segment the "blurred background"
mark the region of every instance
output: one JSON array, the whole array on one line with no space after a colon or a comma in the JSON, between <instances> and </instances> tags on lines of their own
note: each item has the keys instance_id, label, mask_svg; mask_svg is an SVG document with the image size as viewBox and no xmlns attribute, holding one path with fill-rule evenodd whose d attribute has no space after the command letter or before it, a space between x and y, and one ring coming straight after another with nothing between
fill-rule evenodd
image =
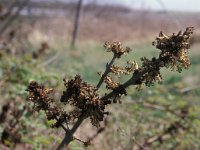
<instances>
[{"instance_id":1,"label":"blurred background","mask_svg":"<svg viewBox=\"0 0 200 150\"><path fill-rule=\"evenodd\" d=\"M105 41L120 41L126 46L130 47L133 51L130 55L123 57L119 65L125 65L127 60L136 60L140 65L140 58L145 56L149 58L158 56L159 50L152 46L152 42L156 39L160 31L170 35L191 26L195 28L195 32L190 41L191 47L188 52L191 62L191 67L180 74L166 69L162 70L164 80L162 85L155 85L149 88L145 87L142 91L138 91L133 87L128 89L128 96L123 98L122 104L115 104L107 108L111 113L106 120L106 126L103 132L90 141L93 144L86 149L123 150L131 150L144 149L143 145L151 149L164 149L168 150L177 149L179 150L200 149L200 145L199 141L200 137L200 103L199 103L200 91L200 1L194 0L78 0L0 0L0 106L1 118L6 105L10 105L15 109L22 110L25 105L29 104L26 100L27 91L25 91L30 81L35 80L49 87L53 87L58 91L55 97L59 98L59 93L62 93L63 85L62 81L63 77L70 78L79 73L87 82L96 85L99 79L97 72L103 72L107 62L111 59L112 55L107 53L103 46ZM60 142L64 134L61 129L50 129L51 122L46 121L44 113L38 114L28 111L24 111L17 131L21 135L16 139L8 138L11 134L4 135L5 128L7 127L7 123L0 118L0 130L1 144L8 148L23 149L55 149L56 145ZM96 134L96 128L92 127L87 120L76 134L76 136L84 141ZM74 150L85 149L81 142L73 141L68 149Z\"/></svg>"}]
</instances>

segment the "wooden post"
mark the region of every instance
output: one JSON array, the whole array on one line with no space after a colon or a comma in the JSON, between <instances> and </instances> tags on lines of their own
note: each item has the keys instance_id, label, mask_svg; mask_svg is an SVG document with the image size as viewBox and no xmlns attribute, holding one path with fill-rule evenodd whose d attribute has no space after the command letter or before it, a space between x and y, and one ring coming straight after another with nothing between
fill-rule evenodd
<instances>
[{"instance_id":1,"label":"wooden post","mask_svg":"<svg viewBox=\"0 0 200 150\"><path fill-rule=\"evenodd\" d=\"M77 36L78 31L79 27L80 13L82 6L82 1L84 0L79 0L77 7L75 19L74 23L74 27L72 35L71 48L75 48L75 47Z\"/></svg>"}]
</instances>

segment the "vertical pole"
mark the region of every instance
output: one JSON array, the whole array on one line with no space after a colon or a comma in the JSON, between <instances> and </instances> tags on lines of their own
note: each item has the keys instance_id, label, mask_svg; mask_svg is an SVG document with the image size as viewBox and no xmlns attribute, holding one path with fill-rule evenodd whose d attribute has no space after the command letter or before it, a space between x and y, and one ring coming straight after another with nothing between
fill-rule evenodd
<instances>
[{"instance_id":1,"label":"vertical pole","mask_svg":"<svg viewBox=\"0 0 200 150\"><path fill-rule=\"evenodd\" d=\"M71 48L75 48L75 47L77 36L78 31L79 27L80 17L80 13L82 6L82 1L84 0L79 0L77 7L75 19L74 23L74 27L72 35Z\"/></svg>"}]
</instances>

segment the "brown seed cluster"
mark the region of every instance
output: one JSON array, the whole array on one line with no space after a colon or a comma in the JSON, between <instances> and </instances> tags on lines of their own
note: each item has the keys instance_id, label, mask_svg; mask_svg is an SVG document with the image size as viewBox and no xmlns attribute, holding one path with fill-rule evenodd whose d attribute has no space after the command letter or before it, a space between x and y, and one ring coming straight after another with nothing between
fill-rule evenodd
<instances>
[{"instance_id":1,"label":"brown seed cluster","mask_svg":"<svg viewBox=\"0 0 200 150\"><path fill-rule=\"evenodd\" d=\"M106 42L105 43L104 47L106 48L108 52L113 52L116 57L116 58L120 58L121 56L126 54L130 52L132 50L128 47L124 48L121 42L117 42L117 41L112 43Z\"/></svg>"},{"instance_id":2,"label":"brown seed cluster","mask_svg":"<svg viewBox=\"0 0 200 150\"><path fill-rule=\"evenodd\" d=\"M142 72L140 71L145 71L141 77L140 80L142 82L147 86L151 86L152 85L156 82L161 83L162 79L162 76L160 72L160 61L155 58L155 57L150 60L148 58L144 57L142 59L141 57L142 65L142 66L139 71Z\"/></svg>"},{"instance_id":3,"label":"brown seed cluster","mask_svg":"<svg viewBox=\"0 0 200 150\"><path fill-rule=\"evenodd\" d=\"M185 31L185 32L182 33L181 30L178 34L174 34L170 36L166 35L161 32L160 31L159 37L157 37L155 42L153 42L153 45L157 48L161 50L160 56L159 57L161 61L162 59L163 64L165 67L169 67L173 70L180 72L182 71L182 68L186 68L185 69L189 68L190 64L190 63L189 59L187 55L187 51L190 47L190 38L193 33L194 28L192 27L187 27Z\"/></svg>"},{"instance_id":4,"label":"brown seed cluster","mask_svg":"<svg viewBox=\"0 0 200 150\"><path fill-rule=\"evenodd\" d=\"M181 30L178 34L174 34L170 36L168 36L160 32L159 37L157 37L155 42L153 42L153 45L157 48L161 50L158 58L153 57L150 61L149 59L145 57L141 58L142 64L142 65L138 70L138 71L141 75L137 82L139 86L136 88L140 90L142 85L145 84L146 86L150 86L154 84L156 82L161 83L162 81L162 76L159 70L163 67L170 68L179 72L180 73L181 72L183 68L188 69L190 65L190 63L189 59L187 55L187 51L190 47L190 45L189 41L194 29L192 28L194 27L188 27L183 34L182 34Z\"/></svg>"},{"instance_id":5,"label":"brown seed cluster","mask_svg":"<svg viewBox=\"0 0 200 150\"><path fill-rule=\"evenodd\" d=\"M33 105L34 110L40 112L38 111L42 110L44 111L46 115L48 120L56 120L56 123L51 126L54 127L60 127L67 119L67 113L61 108L55 105L54 100L51 96L51 95L53 91L54 90L46 88L43 86L38 84L37 82L33 81L32 81L29 86L27 90L29 92L28 99L28 100L33 102L34 106Z\"/></svg>"},{"instance_id":6,"label":"brown seed cluster","mask_svg":"<svg viewBox=\"0 0 200 150\"><path fill-rule=\"evenodd\" d=\"M120 74L128 75L134 72L134 71L138 69L138 63L137 65L136 61L127 61L127 66L123 68L124 67L115 66L117 65L112 65L110 69L112 70L110 71L116 75L122 75Z\"/></svg>"},{"instance_id":7,"label":"brown seed cluster","mask_svg":"<svg viewBox=\"0 0 200 150\"><path fill-rule=\"evenodd\" d=\"M115 94L107 100L104 100L104 105L111 104L111 102L115 103L117 102L121 103L120 99L122 95L127 95L126 89L118 82L114 81L114 79L110 76L112 75L107 75L106 77L105 75L104 82L106 84L106 88L109 90L115 91L114 92ZM98 74L102 77L102 75L103 74L99 73ZM107 95L106 93L105 95Z\"/></svg>"},{"instance_id":8,"label":"brown seed cluster","mask_svg":"<svg viewBox=\"0 0 200 150\"><path fill-rule=\"evenodd\" d=\"M107 75L106 77L105 75L104 82L106 84L106 88L109 90L113 90L117 88L117 86L118 88L120 84L118 82L114 81L114 79L109 75ZM101 72L98 72L98 74L102 79L102 75L103 76Z\"/></svg>"},{"instance_id":9,"label":"brown seed cluster","mask_svg":"<svg viewBox=\"0 0 200 150\"><path fill-rule=\"evenodd\" d=\"M75 111L72 112L72 115L76 118L77 118L81 115L84 115L85 118L88 117L91 119L91 123L96 126L98 126L100 121L102 121L106 112L104 112L105 106L103 102L103 101L100 100L97 88L90 85L83 81L79 75L76 75L74 79L67 81L68 80L64 80L64 84L66 88L66 89L63 93L62 97L61 98L61 102L69 103L71 105L75 107Z\"/></svg>"}]
</instances>

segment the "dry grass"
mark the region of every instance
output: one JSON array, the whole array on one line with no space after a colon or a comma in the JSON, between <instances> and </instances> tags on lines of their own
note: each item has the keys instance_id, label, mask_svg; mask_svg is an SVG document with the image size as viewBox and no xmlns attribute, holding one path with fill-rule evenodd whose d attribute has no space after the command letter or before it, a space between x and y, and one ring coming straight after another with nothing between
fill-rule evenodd
<instances>
[{"instance_id":1,"label":"dry grass","mask_svg":"<svg viewBox=\"0 0 200 150\"><path fill-rule=\"evenodd\" d=\"M161 12L155 12L129 11L124 11L115 9L107 8L102 9L102 7L92 9L84 9L81 16L79 33L78 38L79 42L92 41L98 42L111 41L117 40L120 41L128 41L136 43L143 41L147 41L154 39L155 35L161 30L167 33L181 29L183 29L187 26L194 26L197 31L200 27L200 17L198 14L176 13L169 13L169 14ZM34 24L30 25L29 23L25 24L23 28L30 28L29 41L33 44L40 43L46 41L52 44L52 45L62 43L70 43L73 26L74 12L70 12L64 17L52 17L40 19L37 19Z\"/></svg>"}]
</instances>

